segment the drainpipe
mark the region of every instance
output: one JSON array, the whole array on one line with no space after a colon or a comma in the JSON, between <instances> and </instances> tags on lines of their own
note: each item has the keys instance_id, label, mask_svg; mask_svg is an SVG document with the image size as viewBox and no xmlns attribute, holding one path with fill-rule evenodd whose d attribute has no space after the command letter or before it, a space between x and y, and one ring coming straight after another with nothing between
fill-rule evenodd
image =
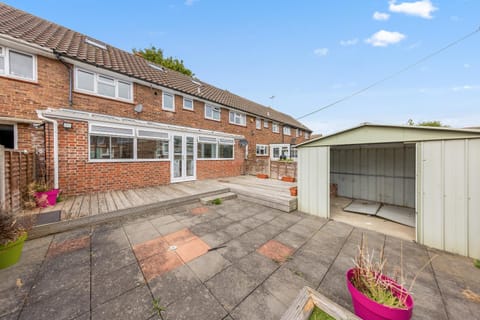
<instances>
[{"instance_id":1,"label":"drainpipe","mask_svg":"<svg viewBox=\"0 0 480 320\"><path fill-rule=\"evenodd\" d=\"M58 178L59 164L58 151L58 123L56 120L50 119L46 117L43 115L41 110L37 110L37 114L38 118L50 123L53 125L53 150L54 172L54 187L55 189L59 189ZM45 150L45 153L47 153L47 150Z\"/></svg>"},{"instance_id":2,"label":"drainpipe","mask_svg":"<svg viewBox=\"0 0 480 320\"><path fill-rule=\"evenodd\" d=\"M73 90L72 75L72 66L66 63L62 58L60 53L54 51L54 53L56 57L61 63L67 67L69 74L69 106L72 107L73 105L73 98L72 94Z\"/></svg>"}]
</instances>

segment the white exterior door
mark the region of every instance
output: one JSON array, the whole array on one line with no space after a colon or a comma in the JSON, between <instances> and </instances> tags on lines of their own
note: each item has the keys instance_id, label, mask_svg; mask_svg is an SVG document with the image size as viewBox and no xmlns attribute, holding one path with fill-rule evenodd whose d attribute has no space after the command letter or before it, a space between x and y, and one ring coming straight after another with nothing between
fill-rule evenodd
<instances>
[{"instance_id":1,"label":"white exterior door","mask_svg":"<svg viewBox=\"0 0 480 320\"><path fill-rule=\"evenodd\" d=\"M186 135L176 134L171 138L173 139L172 143L173 149L172 155L171 172L171 181L173 182L188 181L196 179L196 142L194 136Z\"/></svg>"}]
</instances>

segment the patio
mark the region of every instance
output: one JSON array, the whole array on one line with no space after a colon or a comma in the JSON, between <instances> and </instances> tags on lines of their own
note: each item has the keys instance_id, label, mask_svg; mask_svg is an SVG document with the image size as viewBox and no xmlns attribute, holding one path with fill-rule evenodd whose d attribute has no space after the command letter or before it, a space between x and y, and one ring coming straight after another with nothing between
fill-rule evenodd
<instances>
[{"instance_id":1,"label":"patio","mask_svg":"<svg viewBox=\"0 0 480 320\"><path fill-rule=\"evenodd\" d=\"M128 220L124 218L112 223L99 225L35 239L27 242L20 262L11 268L0 271L0 320L19 319L161 319L155 313L153 300L166 310L162 312L163 319L249 319L279 319L303 286L310 286L346 308L352 309L345 283L345 273L351 266L362 232L367 234L370 246L376 249L384 247L390 266L398 265L402 246L404 267L410 283L413 276L432 256L438 255L419 276L413 289L415 301L414 319L475 319L480 311L480 304L468 299L461 291L467 289L480 294L480 269L475 268L470 259L446 253L371 231L362 230L339 222L320 219L297 212L287 213L240 199L233 199L216 206L204 206L198 202L161 210Z\"/></svg>"}]
</instances>

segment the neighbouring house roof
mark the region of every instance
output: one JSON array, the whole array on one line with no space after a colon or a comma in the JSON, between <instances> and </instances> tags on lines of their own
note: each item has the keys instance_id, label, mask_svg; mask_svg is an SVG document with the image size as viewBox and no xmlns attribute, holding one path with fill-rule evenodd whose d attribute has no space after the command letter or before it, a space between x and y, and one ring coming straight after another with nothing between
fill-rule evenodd
<instances>
[{"instance_id":1,"label":"neighbouring house roof","mask_svg":"<svg viewBox=\"0 0 480 320\"><path fill-rule=\"evenodd\" d=\"M358 126L307 141L296 146L299 147L312 147L338 145L372 144L383 143L397 143L439 140L455 139L480 138L480 130L438 127L416 126L410 126L388 125L364 123Z\"/></svg>"},{"instance_id":2,"label":"neighbouring house roof","mask_svg":"<svg viewBox=\"0 0 480 320\"><path fill-rule=\"evenodd\" d=\"M255 115L309 131L312 131L300 122L288 115L213 86L195 78L190 77L178 72L162 67L163 71L150 67L152 63L136 55L114 47L103 42L7 5L0 2L0 33L33 44L50 49L64 56L83 62L168 88L176 90L192 96L200 98ZM86 42L86 39L101 44L104 49Z\"/></svg>"}]
</instances>

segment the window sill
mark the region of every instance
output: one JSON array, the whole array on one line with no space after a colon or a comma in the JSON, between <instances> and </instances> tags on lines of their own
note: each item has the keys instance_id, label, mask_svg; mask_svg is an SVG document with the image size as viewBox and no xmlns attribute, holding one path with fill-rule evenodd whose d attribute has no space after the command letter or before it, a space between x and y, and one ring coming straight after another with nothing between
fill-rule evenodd
<instances>
[{"instance_id":1,"label":"window sill","mask_svg":"<svg viewBox=\"0 0 480 320\"><path fill-rule=\"evenodd\" d=\"M120 102L125 103L131 105L135 105L133 101L134 100L128 100L119 98L115 98L101 95L94 93L89 92L77 89L75 89L74 92L75 93L79 94L93 97L103 99L107 99L105 100Z\"/></svg>"},{"instance_id":2,"label":"window sill","mask_svg":"<svg viewBox=\"0 0 480 320\"><path fill-rule=\"evenodd\" d=\"M0 74L0 78L3 78L12 80L21 82L30 84L39 85L38 81L39 80L35 79L36 80L24 78L20 77L12 76L10 75Z\"/></svg>"},{"instance_id":3,"label":"window sill","mask_svg":"<svg viewBox=\"0 0 480 320\"><path fill-rule=\"evenodd\" d=\"M151 162L167 162L171 160L169 159L90 159L86 162L89 163L132 163Z\"/></svg>"},{"instance_id":4,"label":"window sill","mask_svg":"<svg viewBox=\"0 0 480 320\"><path fill-rule=\"evenodd\" d=\"M248 126L245 124L239 124L231 122L229 122L229 124L239 126L244 127Z\"/></svg>"},{"instance_id":5,"label":"window sill","mask_svg":"<svg viewBox=\"0 0 480 320\"><path fill-rule=\"evenodd\" d=\"M232 161L236 159L232 158L219 158L205 159L197 158L197 161L228 161L226 160Z\"/></svg>"},{"instance_id":6,"label":"window sill","mask_svg":"<svg viewBox=\"0 0 480 320\"><path fill-rule=\"evenodd\" d=\"M171 110L173 109L166 109L162 107L162 111L170 112L175 113L176 113L175 109Z\"/></svg>"},{"instance_id":7,"label":"window sill","mask_svg":"<svg viewBox=\"0 0 480 320\"><path fill-rule=\"evenodd\" d=\"M210 118L205 117L205 118L203 119L217 122L221 122L220 118L219 120L218 120Z\"/></svg>"},{"instance_id":8,"label":"window sill","mask_svg":"<svg viewBox=\"0 0 480 320\"><path fill-rule=\"evenodd\" d=\"M183 112L184 111L194 112L195 110L194 109L182 108Z\"/></svg>"}]
</instances>

